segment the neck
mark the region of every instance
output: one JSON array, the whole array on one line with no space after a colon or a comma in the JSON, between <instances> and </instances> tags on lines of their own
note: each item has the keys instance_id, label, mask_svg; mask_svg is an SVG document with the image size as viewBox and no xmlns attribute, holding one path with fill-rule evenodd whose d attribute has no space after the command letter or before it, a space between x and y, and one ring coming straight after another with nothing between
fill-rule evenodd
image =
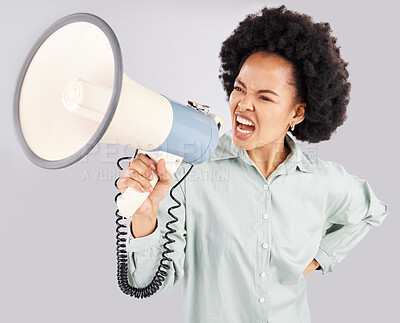
<instances>
[{"instance_id":1,"label":"neck","mask_svg":"<svg viewBox=\"0 0 400 323\"><path fill-rule=\"evenodd\" d=\"M285 137L284 136L278 140L256 148L251 150L247 150L248 155L255 164L260 171L266 179L286 158L290 152L290 147L286 146L284 141Z\"/></svg>"}]
</instances>

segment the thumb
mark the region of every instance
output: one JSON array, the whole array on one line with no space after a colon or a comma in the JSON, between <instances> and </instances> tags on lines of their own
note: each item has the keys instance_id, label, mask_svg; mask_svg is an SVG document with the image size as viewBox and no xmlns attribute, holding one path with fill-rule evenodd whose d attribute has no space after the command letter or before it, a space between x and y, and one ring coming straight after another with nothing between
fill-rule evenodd
<instances>
[{"instance_id":1,"label":"thumb","mask_svg":"<svg viewBox=\"0 0 400 323\"><path fill-rule=\"evenodd\" d=\"M167 170L165 164L165 159L163 158L161 158L157 164L157 169L156 169L159 179L159 183L161 183L169 186L172 182L173 181L172 177Z\"/></svg>"},{"instance_id":2,"label":"thumb","mask_svg":"<svg viewBox=\"0 0 400 323\"><path fill-rule=\"evenodd\" d=\"M173 180L172 176L169 174L165 166L165 161L164 159L160 159L160 160L157 164L157 166L156 171L159 179L153 190L148 197L153 205L158 205L159 202L165 197L169 190L170 185L172 184Z\"/></svg>"}]
</instances>

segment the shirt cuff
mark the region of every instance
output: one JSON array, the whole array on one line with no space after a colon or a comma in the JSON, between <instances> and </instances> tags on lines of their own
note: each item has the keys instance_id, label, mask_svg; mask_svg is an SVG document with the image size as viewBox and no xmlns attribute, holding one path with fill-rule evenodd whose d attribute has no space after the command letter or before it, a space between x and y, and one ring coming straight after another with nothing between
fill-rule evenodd
<instances>
[{"instance_id":1,"label":"shirt cuff","mask_svg":"<svg viewBox=\"0 0 400 323\"><path fill-rule=\"evenodd\" d=\"M158 225L158 218L156 221L156 227L154 231L150 234L146 236L138 238L134 238L132 231L132 220L130 221L129 226L127 242L126 247L127 252L140 252L156 247L160 245L162 246L160 229Z\"/></svg>"},{"instance_id":2,"label":"shirt cuff","mask_svg":"<svg viewBox=\"0 0 400 323\"><path fill-rule=\"evenodd\" d=\"M316 269L319 270L321 270L323 275L324 274L330 272L332 272L332 269L335 263L333 259L328 255L326 251L324 251L320 246L317 253L317 255L313 258L320 264L320 268Z\"/></svg>"},{"instance_id":3,"label":"shirt cuff","mask_svg":"<svg viewBox=\"0 0 400 323\"><path fill-rule=\"evenodd\" d=\"M155 231L146 236L138 238L134 238L132 231L132 222L130 221L128 231L127 229L128 236L126 242L126 249L128 257L128 279L131 286L138 288L144 288L152 281L153 277L150 277L151 273L157 271L157 264L163 243L163 241L157 218Z\"/></svg>"}]
</instances>

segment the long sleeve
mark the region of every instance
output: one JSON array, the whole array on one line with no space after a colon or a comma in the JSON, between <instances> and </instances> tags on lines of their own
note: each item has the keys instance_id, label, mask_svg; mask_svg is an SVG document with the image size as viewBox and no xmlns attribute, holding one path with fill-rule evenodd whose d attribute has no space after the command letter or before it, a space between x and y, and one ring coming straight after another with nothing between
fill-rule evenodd
<instances>
[{"instance_id":1,"label":"long sleeve","mask_svg":"<svg viewBox=\"0 0 400 323\"><path fill-rule=\"evenodd\" d=\"M160 264L164 250L165 234L167 232L166 223L173 220L167 212L169 208L178 204L167 194L165 198L160 202L156 228L154 232L147 236L139 238L135 238L132 233L130 224L127 242L128 262L128 278L131 286L142 288L147 286L152 280ZM169 238L176 241L166 246L174 251L165 255L173 260L171 262L165 262L171 267L167 271L167 275L165 280L159 289L154 295L158 295L167 291L184 275L184 263L185 257L186 235L185 209L186 205L184 192L182 188L185 184L184 180L173 192L174 197L181 202L181 206L170 211L178 218L178 221L171 225L176 232L168 234ZM183 166L181 166L173 176L172 188L181 177Z\"/></svg>"},{"instance_id":2,"label":"long sleeve","mask_svg":"<svg viewBox=\"0 0 400 323\"><path fill-rule=\"evenodd\" d=\"M322 274L332 271L333 267L344 259L348 252L361 241L372 227L381 225L388 214L388 208L383 202L379 200L372 190L369 184L366 180L350 174L339 164L331 162L335 170L331 176L335 176L335 179L331 178L333 183L333 191L328 204L328 219L326 225L327 230L324 236L322 236L317 254L315 257L321 267Z\"/></svg>"}]
</instances>

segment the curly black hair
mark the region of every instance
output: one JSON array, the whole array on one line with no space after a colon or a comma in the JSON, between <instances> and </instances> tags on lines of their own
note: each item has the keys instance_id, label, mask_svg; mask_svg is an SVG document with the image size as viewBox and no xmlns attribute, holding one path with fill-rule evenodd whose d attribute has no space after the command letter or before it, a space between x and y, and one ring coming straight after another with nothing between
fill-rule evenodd
<instances>
[{"instance_id":1,"label":"curly black hair","mask_svg":"<svg viewBox=\"0 0 400 323\"><path fill-rule=\"evenodd\" d=\"M277 8L271 8L265 7L255 14L249 14L222 44L220 54L221 64L219 77L222 83L228 99L233 89L235 79L239 73L242 65L249 56L258 51L277 54L291 62L294 68L293 78L296 91L295 102L307 102L304 121L297 125L292 133L298 140L313 143L328 140L337 128L342 125L347 118L346 109L350 99L351 84L348 80L349 74L346 68L348 64L340 57L340 46L336 45L337 38L331 35L332 30L328 22L314 23L309 15L299 13L288 10L284 4Z\"/></svg>"}]
</instances>

